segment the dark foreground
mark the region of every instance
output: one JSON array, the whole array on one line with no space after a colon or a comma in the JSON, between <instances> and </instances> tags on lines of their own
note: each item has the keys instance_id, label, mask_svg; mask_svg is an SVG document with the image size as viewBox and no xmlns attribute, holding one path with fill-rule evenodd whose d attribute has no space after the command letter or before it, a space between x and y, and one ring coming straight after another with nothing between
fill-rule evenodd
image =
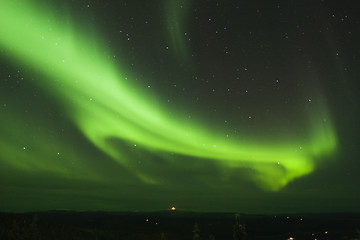
<instances>
[{"instance_id":1,"label":"dark foreground","mask_svg":"<svg viewBox=\"0 0 360 240\"><path fill-rule=\"evenodd\" d=\"M152 240L166 240L194 239L194 225L198 224L199 234L202 240L209 239L234 239L233 235L235 222L235 214L227 213L199 213L171 211L144 213L124 212L115 213L109 212L81 212L59 211L17 214L9 213L0 213L0 239L22 239L26 240L39 239L56 239L93 240L97 239L111 240L128 239L143 240L147 239ZM355 239L359 237L357 231L360 227L360 214L300 214L298 215L240 215L240 223L245 226L246 236L242 239L272 239L283 240L292 238L296 240L307 239L327 240Z\"/></svg>"}]
</instances>

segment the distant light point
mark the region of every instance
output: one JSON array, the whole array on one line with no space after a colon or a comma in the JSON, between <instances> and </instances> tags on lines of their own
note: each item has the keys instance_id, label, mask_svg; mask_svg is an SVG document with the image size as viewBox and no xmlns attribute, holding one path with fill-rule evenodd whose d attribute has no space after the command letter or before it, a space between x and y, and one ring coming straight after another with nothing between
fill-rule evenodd
<instances>
[{"instance_id":1,"label":"distant light point","mask_svg":"<svg viewBox=\"0 0 360 240\"><path fill-rule=\"evenodd\" d=\"M172 208L171 206L171 210L174 211L177 209L173 206Z\"/></svg>"}]
</instances>

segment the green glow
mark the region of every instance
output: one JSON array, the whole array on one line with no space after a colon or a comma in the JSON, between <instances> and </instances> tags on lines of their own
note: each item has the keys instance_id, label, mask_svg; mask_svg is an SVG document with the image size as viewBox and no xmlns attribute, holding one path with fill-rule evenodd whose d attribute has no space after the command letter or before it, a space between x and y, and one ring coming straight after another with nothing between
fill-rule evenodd
<instances>
[{"instance_id":1,"label":"green glow","mask_svg":"<svg viewBox=\"0 0 360 240\"><path fill-rule=\"evenodd\" d=\"M39 121L32 121L28 119L25 123L22 118L13 113L1 115L2 123L0 127L2 141L0 141L0 158L7 164L22 170L29 171L33 171L48 172L52 174L57 174L65 178L78 179L84 179L97 181L102 180L96 172L92 171L90 165L75 151L71 151L71 147L54 136L55 137L49 137L49 132L51 132L51 128L48 123ZM29 128L28 124L33 126L38 124L42 127L42 132L35 128ZM17 143L19 138L25 140L20 147ZM14 134L14 129L16 129L16 134ZM67 149L66 153L62 149ZM76 165L73 165L74 161L76 161ZM77 171L76 175L72 174Z\"/></svg>"},{"instance_id":2,"label":"green glow","mask_svg":"<svg viewBox=\"0 0 360 240\"><path fill-rule=\"evenodd\" d=\"M254 170L253 179L260 186L269 190L278 190L294 179L310 173L316 168L316 158L334 151L336 147L336 137L326 106L319 106L311 112L309 123L310 135L306 142L289 141L285 139L283 144L263 143L249 143L245 140L235 142L204 129L201 122L186 124L180 117L176 118L167 117L165 108L154 101L150 101L150 96L141 90L130 91L134 88L123 79L133 77L126 75L127 70L113 64L107 57L107 50L101 46L101 40L80 31L75 31L73 27L59 22L64 22L46 13L52 10L29 5L23 1L1 0L0 17L0 46L15 60L45 74L49 78L36 80L39 86L52 94L67 112L68 116L92 143L134 174L147 183L158 183L156 177L142 171L133 164L128 154L111 143L111 139L120 139L138 147L160 154L166 152L212 160L225 168L249 168ZM28 159L28 164L21 163L15 158L8 158L9 163L18 167L35 170L39 167L34 156ZM41 167L48 171L56 168L63 174L67 174L63 163L42 163ZM11 146L0 142L0 149L8 149L4 156L11 156ZM17 123L9 120L5 123L12 128L16 128ZM180 33L176 25L173 39L178 39ZM179 52L183 52L183 44L179 44ZM82 159L79 155L70 159Z\"/></svg>"},{"instance_id":3,"label":"green glow","mask_svg":"<svg viewBox=\"0 0 360 240\"><path fill-rule=\"evenodd\" d=\"M189 39L190 37L188 32L186 31L184 26L188 17L188 9L190 6L191 1L185 0L176 0L172 1L165 1L165 10L167 22L167 30L170 38L171 46L170 50L174 50L175 53L178 58L183 61L189 61L189 49L187 46L189 43Z\"/></svg>"}]
</instances>

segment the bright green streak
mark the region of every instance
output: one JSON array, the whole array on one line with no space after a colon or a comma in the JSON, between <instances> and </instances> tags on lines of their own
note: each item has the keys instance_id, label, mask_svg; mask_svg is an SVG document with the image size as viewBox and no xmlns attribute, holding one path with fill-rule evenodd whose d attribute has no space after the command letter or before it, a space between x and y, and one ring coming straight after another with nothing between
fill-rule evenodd
<instances>
[{"instance_id":1,"label":"bright green streak","mask_svg":"<svg viewBox=\"0 0 360 240\"><path fill-rule=\"evenodd\" d=\"M50 15L45 15L52 9L40 9L36 6L28 5L25 1L1 0L0 15L0 46L5 49L12 58L37 70L47 75L49 79L38 79L38 85L51 92L64 107L68 111L68 115L89 140L93 142L96 146L146 182L151 183L156 183L155 178L144 174L133 164L127 155L116 147L110 144L110 139L121 139L154 152L170 152L183 155L214 160L221 166L234 168L243 167L255 170L254 179L260 186L270 190L277 190L284 186L290 181L313 171L316 164L315 158L333 152L336 147L336 137L325 106L318 106L317 113L311 116L310 125L311 135L306 143L292 142L287 141L283 144L260 144L248 143L245 138L242 142L231 141L208 131L198 124L184 124L182 120L167 117L165 108L160 107L140 90L132 91L134 87L127 83L131 80L131 75L125 80L126 69L113 65L107 57L107 51L101 45L101 41L96 38L64 24L58 24L59 20ZM14 165L19 165L14 158ZM7 147L0 145L1 150Z\"/></svg>"}]
</instances>

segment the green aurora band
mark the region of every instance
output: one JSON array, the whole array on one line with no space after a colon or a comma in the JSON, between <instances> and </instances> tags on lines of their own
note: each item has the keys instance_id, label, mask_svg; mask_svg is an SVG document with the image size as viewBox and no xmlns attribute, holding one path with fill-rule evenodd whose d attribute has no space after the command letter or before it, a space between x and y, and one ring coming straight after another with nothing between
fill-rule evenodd
<instances>
[{"instance_id":1,"label":"green aurora band","mask_svg":"<svg viewBox=\"0 0 360 240\"><path fill-rule=\"evenodd\" d=\"M247 168L254 172L251 177L261 187L267 190L279 190L292 180L310 173L315 169L317 158L335 151L337 142L335 133L325 106L319 106L309 117L310 136L306 143L286 140L282 143L250 143L245 140L233 141L219 134L205 129L201 123L184 123L181 118L167 116L166 108L155 101L151 101L151 96L128 83L131 76L125 75L126 71L108 59L108 51L102 47L101 40L93 34L85 33L49 14L53 10L30 5L27 1L1 0L0 15L0 45L14 61L26 65L48 77L36 79L38 86L49 92L63 106L69 117L87 138L100 149L147 184L157 184L156 178L136 168L127 154L112 143L117 140L124 141L160 155L166 153L171 153L197 158L212 160L225 168ZM12 155L13 147L3 141L0 144L2 159L19 168L24 163L19 163L16 155ZM33 157L27 156L28 160L27 170L37 170L36 158L41 158L40 147ZM63 174L67 169L59 163L42 164L42 169L50 171L55 166ZM11 129L21 125L8 116L2 116L3 124ZM12 138L10 129L6 134L6 138ZM176 39L178 30L174 29ZM82 156L73 156L75 160ZM31 131L27 134L36 134Z\"/></svg>"}]
</instances>

